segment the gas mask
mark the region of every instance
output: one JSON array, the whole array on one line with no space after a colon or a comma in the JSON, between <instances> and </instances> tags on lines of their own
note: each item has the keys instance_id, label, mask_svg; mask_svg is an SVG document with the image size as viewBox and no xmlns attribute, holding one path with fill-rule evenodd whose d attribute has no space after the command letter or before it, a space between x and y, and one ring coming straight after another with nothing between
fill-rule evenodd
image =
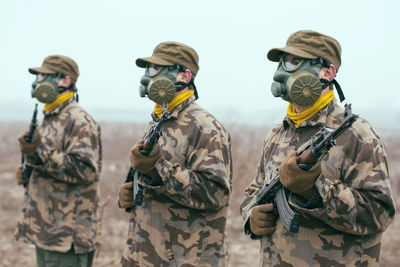
<instances>
[{"instance_id":1,"label":"gas mask","mask_svg":"<svg viewBox=\"0 0 400 267\"><path fill-rule=\"evenodd\" d=\"M67 88L62 87L58 87L58 82L62 75L63 74L48 74L44 75L42 74L38 74L36 79L32 84L31 96L36 98L41 102L47 104L49 104L53 102L57 99L57 95L65 90Z\"/></svg>"},{"instance_id":2,"label":"gas mask","mask_svg":"<svg viewBox=\"0 0 400 267\"><path fill-rule=\"evenodd\" d=\"M271 92L276 97L280 97L288 102L295 103L301 106L308 106L314 104L320 96L323 88L324 88L331 83L326 80L318 78L321 67L325 67L329 66L329 62L326 61L319 58L315 59L301 59L289 54L284 54L281 58L277 70L274 75L273 79L274 81L271 86Z\"/></svg>"},{"instance_id":3,"label":"gas mask","mask_svg":"<svg viewBox=\"0 0 400 267\"><path fill-rule=\"evenodd\" d=\"M139 93L141 97L145 97L147 94L150 99L156 103L161 105L165 103L170 103L174 97L175 93L187 87L188 84L181 82L175 83L178 72L182 71L178 65L168 66L161 66L153 64L149 64L146 68L145 76L143 75L140 82L141 84L139 87Z\"/></svg>"}]
</instances>

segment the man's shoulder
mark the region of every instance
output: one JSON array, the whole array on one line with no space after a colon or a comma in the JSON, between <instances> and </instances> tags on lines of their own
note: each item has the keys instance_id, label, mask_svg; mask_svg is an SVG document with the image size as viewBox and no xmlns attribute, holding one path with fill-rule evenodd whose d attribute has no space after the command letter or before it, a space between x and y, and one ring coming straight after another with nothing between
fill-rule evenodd
<instances>
[{"instance_id":1,"label":"man's shoulder","mask_svg":"<svg viewBox=\"0 0 400 267\"><path fill-rule=\"evenodd\" d=\"M68 119L72 121L76 124L89 123L98 126L98 124L94 119L89 112L88 112L81 106L75 101L74 101L70 103L63 109L63 111L61 115L62 116L66 119Z\"/></svg>"},{"instance_id":2,"label":"man's shoulder","mask_svg":"<svg viewBox=\"0 0 400 267\"><path fill-rule=\"evenodd\" d=\"M376 131L372 125L364 118L359 114L352 112L357 115L358 115L357 119L353 122L351 126L347 132L353 135L362 142L371 139L380 139ZM334 110L331 114L326 126L335 129L339 127L344 117L345 113L345 109L340 106L336 106Z\"/></svg>"},{"instance_id":3,"label":"man's shoulder","mask_svg":"<svg viewBox=\"0 0 400 267\"><path fill-rule=\"evenodd\" d=\"M201 129L202 130L222 130L227 132L226 128L222 125L222 124L215 116L195 102L193 102L183 111L181 119L178 121L185 123L190 122L191 126L192 127L196 127Z\"/></svg>"},{"instance_id":4,"label":"man's shoulder","mask_svg":"<svg viewBox=\"0 0 400 267\"><path fill-rule=\"evenodd\" d=\"M357 135L358 135L360 139L364 140L373 139L380 139L380 138L377 133L373 126L365 119L364 118L359 116L354 122L352 126L352 128Z\"/></svg>"}]
</instances>

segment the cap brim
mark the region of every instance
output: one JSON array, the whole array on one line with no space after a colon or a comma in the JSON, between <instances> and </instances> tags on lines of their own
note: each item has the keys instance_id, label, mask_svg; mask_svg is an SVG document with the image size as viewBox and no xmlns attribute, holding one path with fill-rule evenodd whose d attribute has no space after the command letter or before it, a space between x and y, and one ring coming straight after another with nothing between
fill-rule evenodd
<instances>
[{"instance_id":1,"label":"cap brim","mask_svg":"<svg viewBox=\"0 0 400 267\"><path fill-rule=\"evenodd\" d=\"M317 58L317 56L313 55L298 48L292 47L287 47L283 48L274 48L268 51L267 58L272 61L277 62L279 62L280 58L282 54L286 53L294 55L298 57L309 59Z\"/></svg>"},{"instance_id":2,"label":"cap brim","mask_svg":"<svg viewBox=\"0 0 400 267\"><path fill-rule=\"evenodd\" d=\"M136 59L136 64L137 66L142 68L146 68L147 64L150 63L151 63L162 66L169 66L174 65L174 63L170 61L165 60L158 57L153 56L151 57L140 58Z\"/></svg>"},{"instance_id":3,"label":"cap brim","mask_svg":"<svg viewBox=\"0 0 400 267\"><path fill-rule=\"evenodd\" d=\"M44 67L40 67L36 68L30 68L28 69L31 74L52 74L56 73L56 72Z\"/></svg>"}]
</instances>

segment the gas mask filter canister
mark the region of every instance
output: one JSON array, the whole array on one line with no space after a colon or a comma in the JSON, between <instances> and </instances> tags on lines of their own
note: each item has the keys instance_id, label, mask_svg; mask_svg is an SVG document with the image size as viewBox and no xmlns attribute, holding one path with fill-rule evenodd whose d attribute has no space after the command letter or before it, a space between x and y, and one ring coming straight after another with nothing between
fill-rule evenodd
<instances>
[{"instance_id":1,"label":"gas mask filter canister","mask_svg":"<svg viewBox=\"0 0 400 267\"><path fill-rule=\"evenodd\" d=\"M143 75L140 82L141 84L139 87L139 93L142 98L148 95L149 99L160 105L171 102L175 95L175 93L181 89L175 82L177 75L179 71L179 67L175 65L173 66L161 66L153 64L150 64L146 69L145 75Z\"/></svg>"},{"instance_id":2,"label":"gas mask filter canister","mask_svg":"<svg viewBox=\"0 0 400 267\"><path fill-rule=\"evenodd\" d=\"M59 75L55 74L47 74L49 75L38 74L36 79L32 84L31 96L35 98L39 101L46 104L49 104L53 102L57 99L58 91L58 87Z\"/></svg>"},{"instance_id":3,"label":"gas mask filter canister","mask_svg":"<svg viewBox=\"0 0 400 267\"><path fill-rule=\"evenodd\" d=\"M295 103L301 106L308 106L314 104L320 96L322 91L322 84L318 77L322 64L322 59L301 59L289 54L284 54L280 60L278 68L273 77L274 81L271 86L271 92L276 97L280 97L288 102Z\"/></svg>"}]
</instances>

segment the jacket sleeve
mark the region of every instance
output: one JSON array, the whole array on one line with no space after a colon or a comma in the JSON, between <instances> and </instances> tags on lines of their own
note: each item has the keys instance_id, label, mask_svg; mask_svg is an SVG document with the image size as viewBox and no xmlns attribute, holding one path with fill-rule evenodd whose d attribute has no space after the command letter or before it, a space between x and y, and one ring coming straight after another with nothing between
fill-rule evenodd
<instances>
[{"instance_id":1,"label":"jacket sleeve","mask_svg":"<svg viewBox=\"0 0 400 267\"><path fill-rule=\"evenodd\" d=\"M56 145L45 141L38 147L37 152L43 164L37 166L37 170L44 173L48 176L60 181L73 184L86 184L92 182L99 174L101 167L101 150L100 127L88 119L83 118L72 121L66 128L64 136L60 137L61 144Z\"/></svg>"},{"instance_id":2,"label":"jacket sleeve","mask_svg":"<svg viewBox=\"0 0 400 267\"><path fill-rule=\"evenodd\" d=\"M317 178L316 187L322 199L323 208L310 209L306 209L301 206L301 202L296 195L292 194L290 200L291 203L297 210L318 218L334 228L347 233L358 235L371 235L381 233L386 229L393 219L395 213L395 209L390 187L386 154L383 144L379 138L364 138L360 140L352 139L345 140L349 145L343 149L332 148L327 159L326 164L322 163L322 174ZM345 157L344 162L338 159L348 154L353 155L352 157Z\"/></svg>"},{"instance_id":3,"label":"jacket sleeve","mask_svg":"<svg viewBox=\"0 0 400 267\"><path fill-rule=\"evenodd\" d=\"M264 160L264 149L263 153L258 163L257 168L257 175L245 190L245 195L240 205L240 213L242 217L244 222L243 227L245 234L249 235L251 232L249 222L249 218L251 210L255 205L257 199L257 195L260 189L264 186L265 180L264 165L265 167ZM264 146L265 148L265 141Z\"/></svg>"},{"instance_id":4,"label":"jacket sleeve","mask_svg":"<svg viewBox=\"0 0 400 267\"><path fill-rule=\"evenodd\" d=\"M169 156L169 149L173 150L171 142L166 144L167 148L163 147L163 155L155 164L158 173L161 177L163 184L157 189L174 201L180 204L190 208L202 210L213 210L221 208L228 205L231 189L232 162L231 155L231 142L229 134L226 132L214 129L196 133L193 133L195 141L192 149L185 154L185 160L175 160Z\"/></svg>"}]
</instances>

